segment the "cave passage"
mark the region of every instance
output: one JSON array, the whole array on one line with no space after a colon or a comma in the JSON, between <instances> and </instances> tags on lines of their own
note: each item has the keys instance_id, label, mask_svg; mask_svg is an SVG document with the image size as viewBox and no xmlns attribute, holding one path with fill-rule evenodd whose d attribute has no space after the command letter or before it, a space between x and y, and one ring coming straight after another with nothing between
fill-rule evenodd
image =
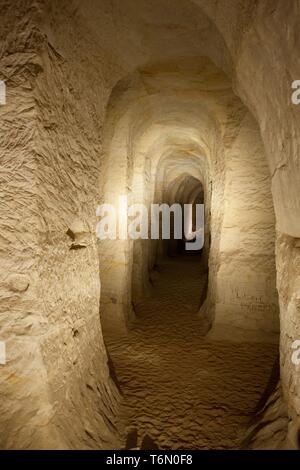
<instances>
[{"instance_id":1,"label":"cave passage","mask_svg":"<svg viewBox=\"0 0 300 470\"><path fill-rule=\"evenodd\" d=\"M202 335L203 328L202 319L196 313L205 296L207 270L200 255L184 254L170 258L166 256L152 273L153 291L150 297L145 298L136 305L136 320L130 332L120 337L110 337L107 343L108 348L123 397L118 426L123 432L124 446L128 436L137 433L138 439L134 445L143 448L143 442L149 440L151 450L154 443L161 449L236 449L240 447L248 423L267 384L278 349L277 344L248 342L212 341Z\"/></svg>"},{"instance_id":2,"label":"cave passage","mask_svg":"<svg viewBox=\"0 0 300 470\"><path fill-rule=\"evenodd\" d=\"M122 397L115 425L120 432L122 445L131 448L143 448L145 440L161 449L237 449L243 447L251 421L255 416L269 383L272 370L278 355L278 302L275 278L275 221L271 190L271 182L260 134L254 118L234 94L226 77L209 62L201 60L197 69L192 61L183 61L180 69L173 63L149 67L120 82L112 93L107 109L104 144L103 201L112 203L124 194L130 202L149 208L154 204L168 206L170 221L170 237L130 239L100 240L100 268L101 288L100 313L103 335ZM186 243L197 231L196 205L202 205L205 222L203 226L204 244L200 250L186 250ZM178 238L177 209L183 213L187 203L192 208L187 219L188 233ZM123 227L127 210L120 204L121 222Z\"/></svg>"},{"instance_id":3,"label":"cave passage","mask_svg":"<svg viewBox=\"0 0 300 470\"><path fill-rule=\"evenodd\" d=\"M0 83L1 211L0 245L2 273L0 293L0 449L139 449L143 447L166 449L299 449L300 431L300 67L300 0L43 0L3 0L1 11ZM190 212L188 236L181 238L171 231L168 239L149 232L152 206L204 205L204 245L200 250L188 251L184 244L198 233L195 212ZM134 219L142 237L129 236ZM141 219L127 209L139 206Z\"/></svg>"}]
</instances>

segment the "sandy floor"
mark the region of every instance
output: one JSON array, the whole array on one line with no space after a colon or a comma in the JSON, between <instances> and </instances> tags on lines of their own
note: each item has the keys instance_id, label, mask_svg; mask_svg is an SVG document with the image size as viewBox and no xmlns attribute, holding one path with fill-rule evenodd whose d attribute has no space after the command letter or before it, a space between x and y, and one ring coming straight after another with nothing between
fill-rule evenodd
<instances>
[{"instance_id":1,"label":"sandy floor","mask_svg":"<svg viewBox=\"0 0 300 470\"><path fill-rule=\"evenodd\" d=\"M108 341L108 348L124 398L120 421L120 426L124 428L124 443L128 433L135 429L138 434L138 446L146 435L152 438L160 449L235 449L239 447L245 428L266 385L277 353L276 346L268 344L217 342L210 342L199 335L200 319L196 315L202 290L205 282L205 277L201 272L199 260L192 257L165 261L155 282L152 297L145 300L137 306L137 318L136 325L127 337Z\"/></svg>"}]
</instances>

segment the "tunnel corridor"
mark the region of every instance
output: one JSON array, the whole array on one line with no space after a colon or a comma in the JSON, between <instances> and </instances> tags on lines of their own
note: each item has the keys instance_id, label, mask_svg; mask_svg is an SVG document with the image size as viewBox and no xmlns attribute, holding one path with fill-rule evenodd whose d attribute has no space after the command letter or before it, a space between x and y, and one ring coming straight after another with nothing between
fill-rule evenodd
<instances>
[{"instance_id":1,"label":"tunnel corridor","mask_svg":"<svg viewBox=\"0 0 300 470\"><path fill-rule=\"evenodd\" d=\"M0 49L0 193L1 214L0 243L2 278L0 288L0 425L0 449L119 449L155 446L161 449L300 449L300 203L300 106L299 28L300 8L299 0L41 0L1 0ZM197 208L201 206L203 225L199 227ZM198 235L201 247L194 250ZM186 220L180 219L188 205Z\"/></svg>"},{"instance_id":2,"label":"tunnel corridor","mask_svg":"<svg viewBox=\"0 0 300 470\"><path fill-rule=\"evenodd\" d=\"M269 380L279 350L276 344L247 342L215 341L205 337L201 316L197 315L199 304L204 299L207 271L201 263L201 256L187 254L171 258L166 257L153 273L153 294L136 305L136 320L129 333L123 336L106 338L108 349L123 398L118 426L122 429L122 440L124 447L128 436L137 433L138 440L131 442L131 447L143 448L142 444L146 437L160 449L240 449L246 430Z\"/></svg>"}]
</instances>

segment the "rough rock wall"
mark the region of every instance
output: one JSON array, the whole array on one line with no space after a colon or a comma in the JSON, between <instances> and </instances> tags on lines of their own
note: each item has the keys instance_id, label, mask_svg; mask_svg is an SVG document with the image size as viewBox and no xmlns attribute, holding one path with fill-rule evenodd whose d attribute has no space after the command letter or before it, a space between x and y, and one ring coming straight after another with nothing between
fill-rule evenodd
<instances>
[{"instance_id":1,"label":"rough rock wall","mask_svg":"<svg viewBox=\"0 0 300 470\"><path fill-rule=\"evenodd\" d=\"M258 121L269 162L279 239L277 251L277 262L282 331L282 357L289 358L291 341L298 335L299 287L295 281L299 276L297 249L299 234L299 109L291 104L291 81L299 78L299 62L294 58L299 42L298 25L299 3L293 0L264 0L257 2L238 0L193 1L200 9L192 8L191 2L141 1L137 10L135 0L128 0L112 4L109 0L78 2L48 1L48 10L41 12L42 3L22 0L13 3L1 0L1 69L8 86L8 105L0 109L2 137L3 195L3 233L1 241L4 271L1 334L7 342L9 362L5 369L1 367L3 392L16 402L14 380L20 384L18 422L29 423L24 428L29 438L24 441L20 432L16 437L15 422L4 407L1 412L6 430L4 446L12 447L18 444L44 446L52 443L66 445L50 426L36 427L39 409L46 410L41 424L53 422L53 398L58 387L48 388L47 370L52 380L52 369L40 346L47 336L55 338L54 330L48 327L52 320L58 321L55 305L48 302L52 294L58 302L57 286L62 278L62 287L67 281L67 270L76 268L71 283L76 300L74 317L70 321L68 356L73 359L76 343L70 332L78 319L85 315L84 303L89 304L85 326L95 323L100 284L96 280L95 241L90 233L94 214L92 206L97 198L95 172L100 168L100 159L96 164L105 105L116 82L146 62L174 59L176 55L192 57L206 55L230 74L237 92ZM283 388L292 415L299 415L300 411L297 395L298 372L288 359L282 362ZM89 247L68 251L73 240L64 233L74 224L77 238L88 239ZM73 303L71 294L61 290L60 313ZM87 345L86 327L82 327L80 345L92 354L95 349ZM81 286L86 280L91 280L89 297ZM89 169L81 168L78 156L81 152ZM48 81L57 87L55 97L47 88ZM62 192L62 202L56 199L56 183ZM46 21L37 29L39 10ZM51 198L59 206L59 216L52 207ZM49 176L55 179L55 185L48 185ZM58 262L65 253L65 259L60 268ZM46 258L51 247L51 264ZM63 313L61 325L66 321L67 313ZM77 271L79 266L84 273L81 278ZM72 84L69 92L65 86L66 82ZM13 198L19 202L12 210ZM41 300L47 295L47 307ZM66 125L66 119L71 119L72 126ZM103 349L101 334L99 348ZM100 354L104 362L106 353Z\"/></svg>"},{"instance_id":2,"label":"rough rock wall","mask_svg":"<svg viewBox=\"0 0 300 470\"><path fill-rule=\"evenodd\" d=\"M280 384L278 384L275 390L270 395L262 407L262 408L258 410L254 418L249 424L242 446L243 449L252 450L259 450L298 449L296 434L292 440L287 434L289 419L288 420L287 406L283 398Z\"/></svg>"},{"instance_id":3,"label":"rough rock wall","mask_svg":"<svg viewBox=\"0 0 300 470\"><path fill-rule=\"evenodd\" d=\"M236 331L235 337L243 340L247 337L256 341L278 341L279 323L278 301L276 287L275 248L275 220L270 187L270 179L266 159L256 123L248 113L242 117L240 110L233 113L224 135L225 155L225 186L223 203L224 211L220 239L214 308L215 321L211 335L215 338L218 336L232 338L233 331ZM241 335L237 334L241 328Z\"/></svg>"},{"instance_id":4,"label":"rough rock wall","mask_svg":"<svg viewBox=\"0 0 300 470\"><path fill-rule=\"evenodd\" d=\"M276 243L277 259L277 270L278 288L280 295L280 325L281 329L280 340L280 361L283 395L287 402L290 419L288 436L290 441L297 443L297 448L300 449L299 436L300 420L299 416L300 412L300 366L292 357L299 358L299 340L300 336L299 315L300 304L299 300L300 296L300 242L292 237L285 235L278 234ZM293 344L297 341L296 346Z\"/></svg>"},{"instance_id":5,"label":"rough rock wall","mask_svg":"<svg viewBox=\"0 0 300 470\"><path fill-rule=\"evenodd\" d=\"M42 37L36 27L38 8L32 9L31 2L19 2L15 4L1 1L2 24L1 33L1 79L6 81L7 97L7 104L0 107L1 119L1 250L3 280L1 284L1 340L6 342L6 365L1 366L0 386L2 399L0 409L1 423L0 448L19 448L55 446L59 447L64 444L52 423L53 408L49 398L48 380L41 345L41 339L45 326L42 299L38 297L38 266L39 262L37 200L36 170L38 162L35 151L35 142L37 126L37 109L33 90L37 76L42 70L40 54ZM20 14L16 18L16 8ZM13 402L13 410L8 404Z\"/></svg>"},{"instance_id":6,"label":"rough rock wall","mask_svg":"<svg viewBox=\"0 0 300 470\"><path fill-rule=\"evenodd\" d=\"M218 27L223 36L233 61L233 71L234 87L237 93L258 121L270 167L272 178L272 192L274 201L278 230L295 237L299 236L300 204L298 193L298 186L300 167L298 157L298 138L300 113L298 107L293 105L291 100L292 88L292 81L299 78L299 62L295 59L299 45L298 22L300 11L299 1L291 0L263 0L259 2L234 0L230 2L230 16L228 12L228 2L224 0L209 2L202 0L194 0Z\"/></svg>"},{"instance_id":7,"label":"rough rock wall","mask_svg":"<svg viewBox=\"0 0 300 470\"><path fill-rule=\"evenodd\" d=\"M104 108L99 95L90 93L89 80L98 80L99 89L104 88L99 74L82 66L79 48L75 53L76 38L71 42L74 25L69 30L69 42L62 40L60 33L68 22L60 10L61 25L48 10L48 29L54 19L57 27L52 30L55 46L41 31L47 29L41 22L40 11L29 2L20 2L12 7L6 2L6 23L11 32L2 36L2 69L7 78L8 104L1 109L1 124L4 135L1 161L3 165L3 194L7 210L4 215L3 250L7 252L6 275L3 286L5 299L3 316L1 320L1 338L7 341L7 365L1 369L1 392L13 405L12 409L2 402L1 417L1 448L107 448L116 446L118 434L113 424L118 402L118 392L109 375L106 352L102 336L99 313L100 287L98 254L95 233L100 141L101 112ZM23 19L18 21L17 6Z\"/></svg>"},{"instance_id":8,"label":"rough rock wall","mask_svg":"<svg viewBox=\"0 0 300 470\"><path fill-rule=\"evenodd\" d=\"M234 88L243 101L251 110L258 122L270 168L272 190L278 235L277 250L277 281L280 305L281 343L281 354L288 359L281 361L284 396L289 405L289 412L293 419L292 427L299 420L300 408L295 385L299 380L299 372L290 359L293 352L291 345L294 339L299 339L299 304L296 299L299 295L299 287L295 280L299 278L299 266L296 261L298 257L296 245L300 236L299 159L299 131L300 107L292 104L291 98L293 81L299 79L300 69L297 54L299 47L299 29L298 24L300 12L299 2L294 0L266 0L258 2L233 0L230 5L230 16L228 12L228 2L224 0L209 2L202 0L192 0L199 5L216 25L223 36L233 61Z\"/></svg>"}]
</instances>

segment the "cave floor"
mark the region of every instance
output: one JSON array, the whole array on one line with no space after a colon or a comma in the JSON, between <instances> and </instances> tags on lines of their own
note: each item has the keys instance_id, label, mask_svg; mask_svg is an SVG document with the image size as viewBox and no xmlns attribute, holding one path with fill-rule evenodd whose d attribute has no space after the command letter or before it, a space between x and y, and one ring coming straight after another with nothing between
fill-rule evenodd
<instances>
[{"instance_id":1,"label":"cave floor","mask_svg":"<svg viewBox=\"0 0 300 470\"><path fill-rule=\"evenodd\" d=\"M155 277L152 295L141 302L136 306L137 319L133 328L127 336L108 339L107 344L120 388L123 394L123 402L119 418L119 428L124 430L124 448L127 435L136 430L138 437L138 448L145 436L153 440L160 449L238 449L244 436L245 429L268 382L273 364L277 354L277 346L273 344L251 343L237 343L225 341L210 341L199 334L201 327L201 320L197 314L201 293L198 286L204 291L206 276L201 269L201 264L198 257L186 256L165 260Z\"/></svg>"}]
</instances>

